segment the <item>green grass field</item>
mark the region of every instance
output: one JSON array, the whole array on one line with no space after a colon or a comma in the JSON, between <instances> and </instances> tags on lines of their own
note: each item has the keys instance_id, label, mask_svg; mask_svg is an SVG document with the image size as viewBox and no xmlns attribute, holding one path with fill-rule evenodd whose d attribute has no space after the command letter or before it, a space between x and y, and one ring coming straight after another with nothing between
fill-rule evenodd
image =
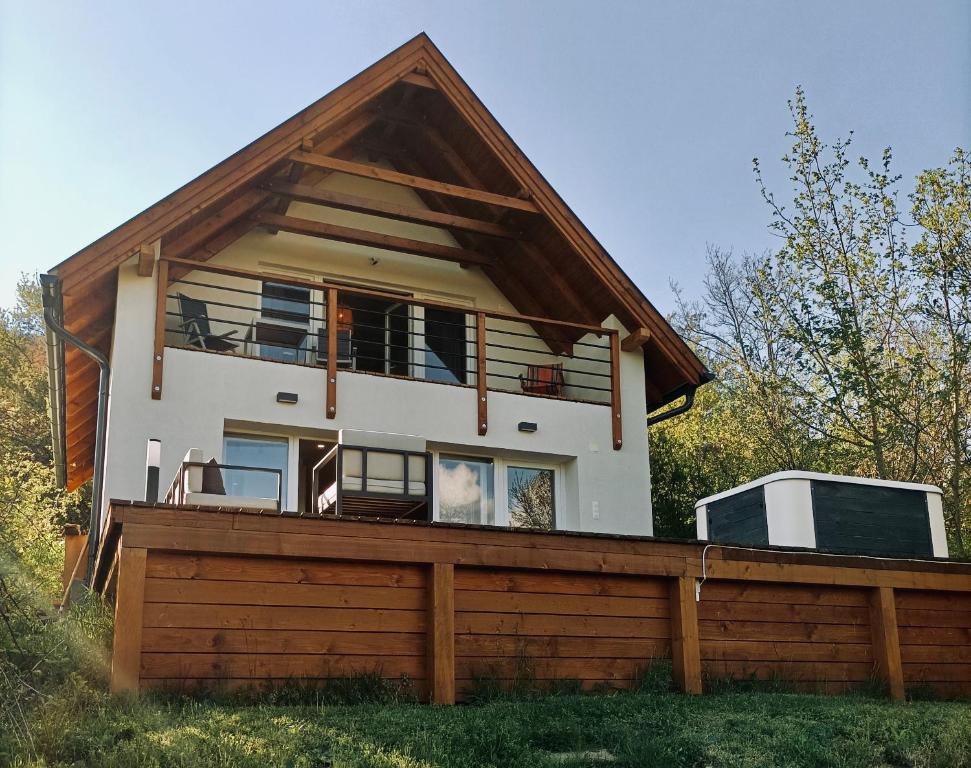
<instances>
[{"instance_id":1,"label":"green grass field","mask_svg":"<svg viewBox=\"0 0 971 768\"><path fill-rule=\"evenodd\" d=\"M329 706L234 705L185 700L118 700L85 688L73 700L69 693L53 697L33 713L32 748L6 754L15 766L99 766L125 768L148 766L263 768L282 767L302 768L380 766L408 768L482 766L770 766L926 766L935 768L971 766L971 705L964 703L920 702L897 704L864 696L830 697L770 693L727 693L694 698L665 693L552 696L527 700L497 700L469 706L439 707L403 703Z\"/></svg>"}]
</instances>

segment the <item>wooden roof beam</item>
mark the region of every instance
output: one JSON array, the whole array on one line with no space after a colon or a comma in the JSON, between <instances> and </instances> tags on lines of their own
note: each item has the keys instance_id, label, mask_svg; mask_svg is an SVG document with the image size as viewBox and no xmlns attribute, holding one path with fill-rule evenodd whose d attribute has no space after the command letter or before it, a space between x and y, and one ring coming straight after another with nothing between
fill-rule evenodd
<instances>
[{"instance_id":1,"label":"wooden roof beam","mask_svg":"<svg viewBox=\"0 0 971 768\"><path fill-rule=\"evenodd\" d=\"M650 339L652 335L650 330L644 327L640 327L635 329L621 341L621 349L626 352L633 352L641 349L646 342Z\"/></svg>"},{"instance_id":2,"label":"wooden roof beam","mask_svg":"<svg viewBox=\"0 0 971 768\"><path fill-rule=\"evenodd\" d=\"M453 229L507 239L515 239L519 235L506 227L484 220L413 207L322 189L307 185L272 180L263 185L263 189L283 198L396 220L448 229Z\"/></svg>"},{"instance_id":3,"label":"wooden roof beam","mask_svg":"<svg viewBox=\"0 0 971 768\"><path fill-rule=\"evenodd\" d=\"M536 206L530 201L424 178L365 164L317 154L298 151L290 154L290 159L310 166L426 191L500 207L532 213L537 212Z\"/></svg>"},{"instance_id":4,"label":"wooden roof beam","mask_svg":"<svg viewBox=\"0 0 971 768\"><path fill-rule=\"evenodd\" d=\"M138 253L137 274L141 277L151 277L154 272L155 260L155 248L150 244L142 244L139 248Z\"/></svg>"},{"instance_id":5,"label":"wooden roof beam","mask_svg":"<svg viewBox=\"0 0 971 768\"><path fill-rule=\"evenodd\" d=\"M256 224L302 235L317 237L358 245L372 247L472 265L489 266L495 263L494 258L470 250L347 227L306 219L279 215L267 212L257 212L250 217Z\"/></svg>"}]
</instances>

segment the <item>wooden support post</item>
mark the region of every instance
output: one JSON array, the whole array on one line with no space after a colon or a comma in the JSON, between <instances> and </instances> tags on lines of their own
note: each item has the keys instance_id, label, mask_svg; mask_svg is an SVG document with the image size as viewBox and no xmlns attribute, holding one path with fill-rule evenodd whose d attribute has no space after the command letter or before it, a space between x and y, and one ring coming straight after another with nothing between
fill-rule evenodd
<instances>
[{"instance_id":1,"label":"wooden support post","mask_svg":"<svg viewBox=\"0 0 971 768\"><path fill-rule=\"evenodd\" d=\"M110 687L112 692L137 692L139 687L147 549L126 547L122 545L118 558L117 591L115 605L115 615Z\"/></svg>"},{"instance_id":2,"label":"wooden support post","mask_svg":"<svg viewBox=\"0 0 971 768\"><path fill-rule=\"evenodd\" d=\"M611 394L611 409L613 444L614 450L621 450L623 441L622 428L621 403L620 360L620 351L619 334L614 331L609 334L610 350Z\"/></svg>"},{"instance_id":3,"label":"wooden support post","mask_svg":"<svg viewBox=\"0 0 971 768\"><path fill-rule=\"evenodd\" d=\"M168 262L163 260L158 262L154 349L153 350L153 368L151 398L156 400L161 399L162 391L163 361L165 342L166 312L168 281Z\"/></svg>"},{"instance_id":4,"label":"wooden support post","mask_svg":"<svg viewBox=\"0 0 971 768\"><path fill-rule=\"evenodd\" d=\"M88 535L80 533L80 527L75 524L68 524L63 527L64 555L64 562L62 572L62 585L61 594L66 596L69 592L73 580L84 578L86 574L87 558L86 559Z\"/></svg>"},{"instance_id":5,"label":"wooden support post","mask_svg":"<svg viewBox=\"0 0 971 768\"><path fill-rule=\"evenodd\" d=\"M428 685L430 702L437 704L455 704L455 665L454 642L455 630L454 607L454 566L449 563L432 563L428 573L427 662L426 678Z\"/></svg>"},{"instance_id":6,"label":"wooden support post","mask_svg":"<svg viewBox=\"0 0 971 768\"><path fill-rule=\"evenodd\" d=\"M677 577L671 582L670 597L672 667L674 682L678 689L685 693L692 694L702 694L702 686L698 621L695 580L693 577Z\"/></svg>"},{"instance_id":7,"label":"wooden support post","mask_svg":"<svg viewBox=\"0 0 971 768\"><path fill-rule=\"evenodd\" d=\"M875 587L870 594L870 616L873 652L877 673L880 679L887 684L889 694L892 699L900 701L905 699L905 693L896 612L894 589L890 587Z\"/></svg>"},{"instance_id":8,"label":"wooden support post","mask_svg":"<svg viewBox=\"0 0 971 768\"><path fill-rule=\"evenodd\" d=\"M327 363L326 408L326 417L332 419L336 417L337 343L338 309L338 292L336 288L327 288L326 311L327 315L326 328L328 343Z\"/></svg>"},{"instance_id":9,"label":"wooden support post","mask_svg":"<svg viewBox=\"0 0 971 768\"><path fill-rule=\"evenodd\" d=\"M151 277L154 272L155 260L155 249L153 245L149 244L142 244L139 248L138 253L137 274L141 277Z\"/></svg>"},{"instance_id":10,"label":"wooden support post","mask_svg":"<svg viewBox=\"0 0 971 768\"><path fill-rule=\"evenodd\" d=\"M487 376L486 343L486 315L480 311L476 315L477 377L477 428L479 436L486 435L488 427Z\"/></svg>"}]
</instances>

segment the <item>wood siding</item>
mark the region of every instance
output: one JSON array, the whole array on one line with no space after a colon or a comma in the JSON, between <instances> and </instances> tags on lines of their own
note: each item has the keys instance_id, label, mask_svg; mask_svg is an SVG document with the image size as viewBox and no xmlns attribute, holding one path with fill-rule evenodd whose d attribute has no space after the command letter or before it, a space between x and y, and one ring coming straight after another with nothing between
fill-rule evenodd
<instances>
[{"instance_id":1,"label":"wood siding","mask_svg":"<svg viewBox=\"0 0 971 768\"><path fill-rule=\"evenodd\" d=\"M896 598L896 611L904 682L907 688L916 693L923 689L954 696L971 697L971 593L942 593L924 590L897 591Z\"/></svg>"},{"instance_id":2,"label":"wood siding","mask_svg":"<svg viewBox=\"0 0 971 768\"><path fill-rule=\"evenodd\" d=\"M791 552L752 552L714 547L707 549L699 602L694 601L702 573L703 545L649 539L325 518L316 519L114 504L97 571L100 586L117 559L117 604L114 688L230 688L371 673L394 679L408 677L420 694L442 704L466 698L479 682L547 686L559 680L588 689L629 687L658 660L671 661L675 686L691 694L726 678L785 683L807 691L842 692L882 680L895 697L924 686L946 696L971 697L971 564L880 560Z\"/></svg>"}]
</instances>

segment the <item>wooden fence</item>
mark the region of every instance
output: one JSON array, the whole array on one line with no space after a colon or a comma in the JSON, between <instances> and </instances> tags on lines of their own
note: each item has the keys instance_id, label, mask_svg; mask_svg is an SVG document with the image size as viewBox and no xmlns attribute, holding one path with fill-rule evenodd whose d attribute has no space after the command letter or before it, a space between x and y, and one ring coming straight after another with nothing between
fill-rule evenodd
<instances>
[{"instance_id":1,"label":"wooden fence","mask_svg":"<svg viewBox=\"0 0 971 768\"><path fill-rule=\"evenodd\" d=\"M798 552L750 551L640 538L318 518L313 519L115 503L95 574L96 587L116 597L112 689L237 687L376 672L391 679L406 676L433 702L450 703L465 696L478 679L507 684L527 679L538 687L555 680L576 681L585 688L630 686L652 664L669 658L677 688L699 694L707 682L729 678L781 681L811 691L840 692L881 681L896 699L910 687L928 688L945 697L971 697L971 564L873 559Z\"/></svg>"}]
</instances>

